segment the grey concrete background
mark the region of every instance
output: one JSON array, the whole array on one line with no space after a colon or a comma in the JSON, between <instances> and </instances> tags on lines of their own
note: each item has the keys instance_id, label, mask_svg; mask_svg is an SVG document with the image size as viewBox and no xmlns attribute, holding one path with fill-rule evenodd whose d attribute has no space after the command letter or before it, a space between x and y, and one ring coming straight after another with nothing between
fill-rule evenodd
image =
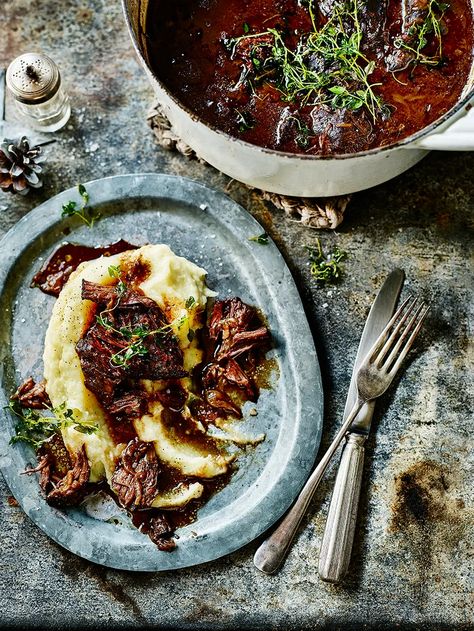
<instances>
[{"instance_id":1,"label":"grey concrete background","mask_svg":"<svg viewBox=\"0 0 474 631\"><path fill-rule=\"evenodd\" d=\"M15 505L5 484L0 483L0 624L11 627L88 628L138 627L224 629L410 628L423 629L474 628L473 599L472 395L472 348L469 337L472 320L472 242L474 191L472 154L434 153L409 172L382 186L354 197L343 225L334 233L316 233L293 222L245 188L212 169L158 149L144 119L153 94L131 48L118 0L3 0L0 15L0 66L24 51L43 50L59 62L72 99L73 115L67 128L56 135L59 141L47 148L46 186L24 198L0 194L0 225L1 235L42 200L78 182L113 174L151 170L186 175L225 191L253 213L277 242L297 280L314 334L324 378L326 405L323 447L329 443L340 421L358 341L373 294L393 266L404 267L408 278L407 291L420 292L434 303L428 326L398 386L390 391L376 409L375 431L369 442L357 538L348 580L338 588L320 582L317 575L318 554L335 470L333 465L314 501L285 568L275 578L258 575L251 562L257 542L220 561L178 572L159 574L132 574L102 568L77 558L50 542ZM344 277L338 287L319 289L311 278L304 246L313 244L319 235L328 250L336 243L349 254ZM14 118L10 103L6 117Z\"/></svg>"}]
</instances>

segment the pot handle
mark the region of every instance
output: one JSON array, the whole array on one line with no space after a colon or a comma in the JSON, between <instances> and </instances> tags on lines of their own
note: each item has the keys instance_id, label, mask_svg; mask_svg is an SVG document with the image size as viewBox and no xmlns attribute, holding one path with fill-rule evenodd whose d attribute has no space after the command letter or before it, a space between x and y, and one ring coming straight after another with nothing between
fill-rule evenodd
<instances>
[{"instance_id":1,"label":"pot handle","mask_svg":"<svg viewBox=\"0 0 474 631\"><path fill-rule=\"evenodd\" d=\"M466 108L467 111L446 127L439 132L430 134L406 146L407 149L420 149L433 150L456 151L469 151L474 150L474 107L469 104Z\"/></svg>"}]
</instances>

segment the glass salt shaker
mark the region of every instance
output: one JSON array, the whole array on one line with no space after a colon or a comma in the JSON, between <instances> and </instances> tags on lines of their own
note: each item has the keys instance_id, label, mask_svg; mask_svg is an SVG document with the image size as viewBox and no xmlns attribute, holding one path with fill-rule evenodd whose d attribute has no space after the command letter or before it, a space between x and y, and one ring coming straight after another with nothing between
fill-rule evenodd
<instances>
[{"instance_id":1,"label":"glass salt shaker","mask_svg":"<svg viewBox=\"0 0 474 631\"><path fill-rule=\"evenodd\" d=\"M70 116L71 110L68 96L64 91L61 84L61 77L58 67L52 59L44 54L34 53L26 53L13 60L7 69L6 82L9 90L14 98L18 110L28 125L39 131L50 132L57 131L66 124Z\"/></svg>"}]
</instances>

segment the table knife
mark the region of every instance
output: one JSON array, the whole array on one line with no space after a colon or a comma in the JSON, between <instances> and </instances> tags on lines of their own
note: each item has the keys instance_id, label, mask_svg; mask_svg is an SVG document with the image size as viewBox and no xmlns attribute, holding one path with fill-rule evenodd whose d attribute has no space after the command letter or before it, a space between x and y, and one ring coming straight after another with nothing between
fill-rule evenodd
<instances>
[{"instance_id":1,"label":"table knife","mask_svg":"<svg viewBox=\"0 0 474 631\"><path fill-rule=\"evenodd\" d=\"M349 564L354 536L362 476L365 449L364 445L369 434L374 408L374 402L365 405L353 422L345 440L331 501L321 547L319 563L319 575L321 579L334 583L339 582L346 574ZM357 398L356 377L360 364L392 316L404 281L404 272L396 268L386 279L371 307L361 338L354 366L344 412L345 421Z\"/></svg>"}]
</instances>

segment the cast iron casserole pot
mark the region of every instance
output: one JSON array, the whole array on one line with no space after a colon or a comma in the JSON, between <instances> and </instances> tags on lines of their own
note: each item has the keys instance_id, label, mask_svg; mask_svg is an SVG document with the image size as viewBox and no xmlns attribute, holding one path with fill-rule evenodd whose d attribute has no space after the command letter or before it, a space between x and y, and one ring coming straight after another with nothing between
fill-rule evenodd
<instances>
[{"instance_id":1,"label":"cast iron casserole pot","mask_svg":"<svg viewBox=\"0 0 474 631\"><path fill-rule=\"evenodd\" d=\"M357 153L332 156L291 154L260 147L231 136L202 121L178 100L152 72L146 45L146 24L148 9L151 0L122 0L126 20L134 46L152 84L164 112L181 138L202 158L227 175L250 186L281 194L300 197L321 197L346 194L366 189L389 180L405 171L418 162L431 150L474 150L474 67L471 70L468 81L457 104L443 116L426 127L394 144Z\"/></svg>"}]
</instances>

